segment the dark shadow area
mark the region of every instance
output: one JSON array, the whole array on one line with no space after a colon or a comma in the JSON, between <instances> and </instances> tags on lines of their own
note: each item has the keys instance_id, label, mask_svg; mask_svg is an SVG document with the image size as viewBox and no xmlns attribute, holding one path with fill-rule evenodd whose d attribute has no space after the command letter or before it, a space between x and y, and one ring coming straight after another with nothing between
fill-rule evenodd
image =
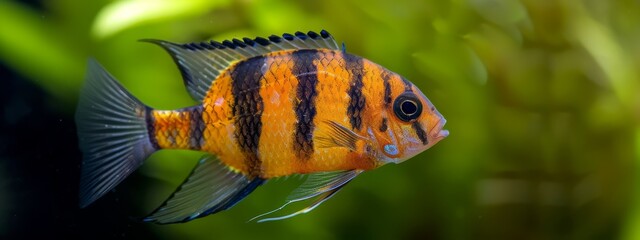
<instances>
[{"instance_id":1,"label":"dark shadow area","mask_svg":"<svg viewBox=\"0 0 640 240\"><path fill-rule=\"evenodd\" d=\"M133 220L130 215L132 211L130 203L121 202L121 199L133 199L133 191L140 181L140 176L134 176L116 192L108 194L101 200L84 209L78 207L78 189L81 154L77 147L77 140L73 116L59 113L55 108L55 104L49 101L47 94L3 65L0 65L0 72L3 80L0 95L2 115L0 123L0 158L7 176L0 175L0 185L8 195L4 197L10 206L4 208L9 212L4 214L5 221L8 225L0 236L12 238L43 235L50 236L75 236L83 238L148 238L153 236L146 226Z\"/></svg>"}]
</instances>

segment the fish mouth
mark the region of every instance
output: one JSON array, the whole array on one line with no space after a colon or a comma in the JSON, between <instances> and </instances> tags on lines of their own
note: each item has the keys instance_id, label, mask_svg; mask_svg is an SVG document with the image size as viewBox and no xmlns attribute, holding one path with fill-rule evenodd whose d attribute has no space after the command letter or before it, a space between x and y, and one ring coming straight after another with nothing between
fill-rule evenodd
<instances>
[{"instance_id":1,"label":"fish mouth","mask_svg":"<svg viewBox=\"0 0 640 240\"><path fill-rule=\"evenodd\" d=\"M446 121L443 117L438 123L436 123L434 127L429 131L429 135L434 136L432 137L436 140L434 141L437 142L445 138L449 135L449 131L443 128L446 123Z\"/></svg>"},{"instance_id":2,"label":"fish mouth","mask_svg":"<svg viewBox=\"0 0 640 240\"><path fill-rule=\"evenodd\" d=\"M437 136L436 137L437 140L441 140L445 138L449 135L449 131L445 129L443 129L439 131Z\"/></svg>"}]
</instances>

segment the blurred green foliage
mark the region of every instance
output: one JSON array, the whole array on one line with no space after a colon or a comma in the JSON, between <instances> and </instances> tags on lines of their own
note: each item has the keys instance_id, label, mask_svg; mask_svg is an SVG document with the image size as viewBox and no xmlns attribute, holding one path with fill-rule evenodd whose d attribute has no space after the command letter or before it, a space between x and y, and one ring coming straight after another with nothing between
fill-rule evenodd
<instances>
[{"instance_id":1,"label":"blurred green foliage","mask_svg":"<svg viewBox=\"0 0 640 240\"><path fill-rule=\"evenodd\" d=\"M126 1L58 1L42 1L43 9L36 9L15 1L0 1L0 60L39 85L48 92L56 108L72 115L87 58L95 57L135 95L151 106L163 109L174 109L194 104L185 91L178 71L170 57L159 47L136 41L145 37L180 42L262 36L287 32L327 29L353 53L363 56L405 76L419 86L447 119L451 135L433 148L400 165L387 166L360 176L334 198L311 213L284 221L263 224L243 223L251 217L279 206L296 181L274 181L261 188L233 209L185 224L162 226L146 224L162 238L307 239L393 239L416 238L445 239L640 239L640 93L640 2L632 0L606 1L473 0L319 1L270 0ZM165 182L161 187L140 190L140 213L150 211L172 192L194 165L199 153L166 150L155 155L140 172Z\"/></svg>"}]
</instances>

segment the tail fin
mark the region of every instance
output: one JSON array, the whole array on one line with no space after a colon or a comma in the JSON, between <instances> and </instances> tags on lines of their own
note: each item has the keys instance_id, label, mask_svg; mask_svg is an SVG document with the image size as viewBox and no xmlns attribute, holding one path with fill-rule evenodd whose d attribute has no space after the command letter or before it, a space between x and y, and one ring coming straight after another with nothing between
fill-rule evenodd
<instances>
[{"instance_id":1,"label":"tail fin","mask_svg":"<svg viewBox=\"0 0 640 240\"><path fill-rule=\"evenodd\" d=\"M88 65L88 71L85 84L81 91L75 117L79 139L79 147L83 154L80 189L80 207L85 207L108 192L126 178L129 174L137 169L147 157L157 150L156 145L151 142L148 132L147 123L147 116L151 110L128 92L107 72L95 61L95 60L90 59Z\"/></svg>"}]
</instances>

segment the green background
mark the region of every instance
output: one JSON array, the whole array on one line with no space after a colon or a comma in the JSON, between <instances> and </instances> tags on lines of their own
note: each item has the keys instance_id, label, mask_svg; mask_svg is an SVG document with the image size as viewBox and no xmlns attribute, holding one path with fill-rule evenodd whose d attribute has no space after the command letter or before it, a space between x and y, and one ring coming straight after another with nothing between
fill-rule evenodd
<instances>
[{"instance_id":1,"label":"green background","mask_svg":"<svg viewBox=\"0 0 640 240\"><path fill-rule=\"evenodd\" d=\"M631 0L608 1L492 0L390 0L322 1L250 0L74 1L70 0L40 1L38 5L0 0L0 62L45 91L48 107L65 116L72 116L89 57L94 57L140 100L157 109L175 109L195 104L184 90L179 72L168 54L159 47L136 40L150 38L182 42L248 37L326 29L351 52L376 62L408 78L424 92L446 118L450 136L429 150L399 165L389 165L359 176L332 199L310 213L287 220L267 223L244 223L250 218L279 206L300 179L276 180L260 188L231 210L187 223L171 225L134 224L132 228L143 228L148 234L165 239L419 239L640 239L640 57L640 2ZM144 215L160 204L187 175L200 154L186 151L163 151L155 154L134 176L145 181L135 184L136 192L119 199L132 210L131 215ZM11 223L10 210L16 202L0 202L0 223ZM75 221L95 221L105 216L79 215ZM11 199L12 191L4 191L0 199ZM0 236L12 229L0 226ZM109 203L99 201L95 205L109 207ZM34 220L32 228L45 223ZM125 217L114 221L132 221Z\"/></svg>"}]
</instances>

